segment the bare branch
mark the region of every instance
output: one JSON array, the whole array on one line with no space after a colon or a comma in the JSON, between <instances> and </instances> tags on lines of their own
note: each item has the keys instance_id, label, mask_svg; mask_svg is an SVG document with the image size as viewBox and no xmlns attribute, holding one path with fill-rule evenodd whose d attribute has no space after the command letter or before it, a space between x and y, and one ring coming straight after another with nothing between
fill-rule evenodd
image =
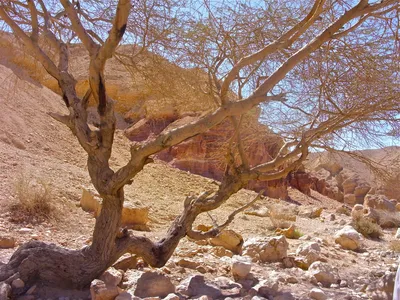
<instances>
[{"instance_id":1,"label":"bare branch","mask_svg":"<svg viewBox=\"0 0 400 300\"><path fill-rule=\"evenodd\" d=\"M77 34L79 38L82 42L86 48L90 55L95 55L99 47L93 40L82 25L76 10L69 0L60 0L60 1L64 8L71 22L72 26L74 30Z\"/></svg>"},{"instance_id":2,"label":"bare branch","mask_svg":"<svg viewBox=\"0 0 400 300\"><path fill-rule=\"evenodd\" d=\"M38 16L36 7L33 0L27 0L31 16L31 21L32 31L31 38L34 43L37 44L38 40L38 35L39 31L38 24Z\"/></svg>"}]
</instances>

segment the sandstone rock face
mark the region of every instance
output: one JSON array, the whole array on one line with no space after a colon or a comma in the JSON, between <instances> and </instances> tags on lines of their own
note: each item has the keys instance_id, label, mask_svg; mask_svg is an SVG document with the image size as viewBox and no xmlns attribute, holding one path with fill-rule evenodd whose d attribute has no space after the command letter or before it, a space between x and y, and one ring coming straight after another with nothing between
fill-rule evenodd
<instances>
[{"instance_id":1,"label":"sandstone rock face","mask_svg":"<svg viewBox=\"0 0 400 300\"><path fill-rule=\"evenodd\" d=\"M371 188L369 184L364 181L360 179L356 176L352 176L344 180L342 184L343 188L344 196L344 201L345 203L350 205L361 204L364 202L364 198L365 196Z\"/></svg>"},{"instance_id":2,"label":"sandstone rock face","mask_svg":"<svg viewBox=\"0 0 400 300\"><path fill-rule=\"evenodd\" d=\"M185 171L211 178L221 181L225 168L225 159L224 154L229 140L233 133L233 129L229 120L227 120L208 131L160 153L156 155L156 157L167 162L171 165ZM269 161L274 157L282 144L281 139L271 133L268 128L258 122L259 111L255 110L244 116L242 127L242 132L243 142L249 161L252 166ZM126 130L125 132L128 138L138 142L149 139L163 131L170 130L197 120L197 116L192 114L180 117L174 116L168 118L151 120L141 120ZM247 188L257 191L264 189L267 196L275 198L287 198L287 185L286 180L277 180L269 182L250 182Z\"/></svg>"},{"instance_id":3,"label":"sandstone rock face","mask_svg":"<svg viewBox=\"0 0 400 300\"><path fill-rule=\"evenodd\" d=\"M210 239L210 243L215 246L221 246L231 251L236 254L240 254L242 250L242 246L244 241L242 236L234 231L232 230L223 230L214 238Z\"/></svg>"},{"instance_id":4,"label":"sandstone rock face","mask_svg":"<svg viewBox=\"0 0 400 300\"><path fill-rule=\"evenodd\" d=\"M250 239L245 242L243 246L243 255L246 255L252 258L253 261L269 262L273 262L280 261L287 256L288 244L284 236L276 236L278 237L254 238Z\"/></svg>"},{"instance_id":5,"label":"sandstone rock face","mask_svg":"<svg viewBox=\"0 0 400 300\"><path fill-rule=\"evenodd\" d=\"M296 171L298 172L293 172L289 178L289 184L303 193L307 195L311 195L311 188L313 183L312 179L309 174L304 171Z\"/></svg>"},{"instance_id":6,"label":"sandstone rock face","mask_svg":"<svg viewBox=\"0 0 400 300\"><path fill-rule=\"evenodd\" d=\"M310 273L310 275L314 276L316 280L322 284L323 286L328 287L332 284L337 283L338 279L338 275L336 270L329 265L329 264L318 261L310 265L308 272Z\"/></svg>"},{"instance_id":7,"label":"sandstone rock face","mask_svg":"<svg viewBox=\"0 0 400 300\"><path fill-rule=\"evenodd\" d=\"M362 235L355 230L352 226L345 226L335 234L335 242L339 244L345 249L352 250L356 250L360 248L363 240Z\"/></svg>"}]
</instances>

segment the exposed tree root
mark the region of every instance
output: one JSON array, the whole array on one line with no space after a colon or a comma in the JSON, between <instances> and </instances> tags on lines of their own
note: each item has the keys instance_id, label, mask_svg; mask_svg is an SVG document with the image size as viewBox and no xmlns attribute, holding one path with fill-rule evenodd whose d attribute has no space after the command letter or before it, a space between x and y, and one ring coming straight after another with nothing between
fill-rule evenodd
<instances>
[{"instance_id":1,"label":"exposed tree root","mask_svg":"<svg viewBox=\"0 0 400 300\"><path fill-rule=\"evenodd\" d=\"M56 246L55 244L48 244L38 241L31 241L18 248L11 258L8 264L0 266L0 281L9 281L17 275L20 278L29 286L35 283L41 283L45 285L56 286L62 288L75 288L80 289L88 286L92 280L102 274L109 264L102 263L94 258L90 253L89 248L84 248L80 250L72 250Z\"/></svg>"}]
</instances>

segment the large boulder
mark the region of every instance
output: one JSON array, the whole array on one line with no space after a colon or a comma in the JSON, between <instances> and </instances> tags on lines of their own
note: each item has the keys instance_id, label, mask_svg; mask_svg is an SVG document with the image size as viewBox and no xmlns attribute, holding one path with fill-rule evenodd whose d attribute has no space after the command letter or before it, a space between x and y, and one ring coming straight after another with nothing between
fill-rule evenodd
<instances>
[{"instance_id":1,"label":"large boulder","mask_svg":"<svg viewBox=\"0 0 400 300\"><path fill-rule=\"evenodd\" d=\"M326 296L325 292L320 289L316 288L314 288L310 291L309 296L312 299L319 300L323 300L327 299L327 294Z\"/></svg>"},{"instance_id":2,"label":"large boulder","mask_svg":"<svg viewBox=\"0 0 400 300\"><path fill-rule=\"evenodd\" d=\"M316 242L308 242L303 244L302 244L298 247L296 251L296 255L301 256L306 256L310 251L314 251L318 253L322 252L321 251L321 249L318 243Z\"/></svg>"},{"instance_id":3,"label":"large boulder","mask_svg":"<svg viewBox=\"0 0 400 300\"><path fill-rule=\"evenodd\" d=\"M277 295L279 290L279 281L274 278L271 278L261 281L256 285L251 288L249 292L250 295L256 295L267 298L268 299Z\"/></svg>"},{"instance_id":4,"label":"large boulder","mask_svg":"<svg viewBox=\"0 0 400 300\"><path fill-rule=\"evenodd\" d=\"M123 287L127 289L130 293L136 296L141 298L152 297L166 297L168 294L175 293L175 287L172 283L170 279L164 274L159 272L152 271L146 272L142 272L135 270L130 270L125 273Z\"/></svg>"},{"instance_id":5,"label":"large boulder","mask_svg":"<svg viewBox=\"0 0 400 300\"><path fill-rule=\"evenodd\" d=\"M362 235L355 230L352 226L348 225L339 230L334 236L335 240L335 242L338 244L342 246L342 248L350 250L357 250L361 247L363 239Z\"/></svg>"},{"instance_id":6,"label":"large boulder","mask_svg":"<svg viewBox=\"0 0 400 300\"><path fill-rule=\"evenodd\" d=\"M141 205L134 205L130 203L124 203L124 206L122 212L121 221L121 225L123 226L142 225L146 225L149 221L149 208Z\"/></svg>"},{"instance_id":7,"label":"large boulder","mask_svg":"<svg viewBox=\"0 0 400 300\"><path fill-rule=\"evenodd\" d=\"M243 246L243 255L246 255L252 258L253 261L268 262L275 262L280 261L287 256L288 243L285 236L278 236L274 237L253 238L246 241Z\"/></svg>"},{"instance_id":8,"label":"large boulder","mask_svg":"<svg viewBox=\"0 0 400 300\"><path fill-rule=\"evenodd\" d=\"M312 263L309 268L308 271L311 276L315 277L316 280L326 287L330 287L331 284L334 284L338 282L339 278L337 270L335 269L331 266L329 264L318 261Z\"/></svg>"},{"instance_id":9,"label":"large boulder","mask_svg":"<svg viewBox=\"0 0 400 300\"><path fill-rule=\"evenodd\" d=\"M129 226L139 230L145 230L148 228L146 226L149 221L149 217L148 216L149 212L149 208L142 205L140 201L136 201L133 203L126 201L122 210L121 223L122 226ZM83 210L87 212L93 213L94 217L98 217L101 212L102 206L100 198L96 195L88 190L84 189L81 196L80 205Z\"/></svg>"},{"instance_id":10,"label":"large boulder","mask_svg":"<svg viewBox=\"0 0 400 300\"><path fill-rule=\"evenodd\" d=\"M212 283L206 282L204 276L200 275L196 275L190 277L186 279L177 286L177 292L185 295L189 297L193 297L205 295L209 296L214 299L221 297L222 295L220 288Z\"/></svg>"},{"instance_id":11,"label":"large boulder","mask_svg":"<svg viewBox=\"0 0 400 300\"><path fill-rule=\"evenodd\" d=\"M100 212L101 208L101 206L100 201L96 199L94 194L88 190L87 189L83 189L81 198L80 203L81 208L86 212L88 212L93 213L96 218Z\"/></svg>"},{"instance_id":12,"label":"large boulder","mask_svg":"<svg viewBox=\"0 0 400 300\"><path fill-rule=\"evenodd\" d=\"M367 219L373 223L379 223L380 219L380 216L378 212L374 209L369 207L365 207L360 204L356 204L353 208L351 212L351 216L353 220L356 220L362 218Z\"/></svg>"},{"instance_id":13,"label":"large boulder","mask_svg":"<svg viewBox=\"0 0 400 300\"><path fill-rule=\"evenodd\" d=\"M210 239L210 243L215 246L221 246L231 251L236 254L240 254L242 250L242 247L244 242L243 237L239 234L232 230L223 230L214 238Z\"/></svg>"},{"instance_id":14,"label":"large boulder","mask_svg":"<svg viewBox=\"0 0 400 300\"><path fill-rule=\"evenodd\" d=\"M383 210L391 212L395 212L396 210L396 204L389 200L386 196L382 195L372 194L367 194L365 197L364 202L364 206L370 208Z\"/></svg>"},{"instance_id":15,"label":"large boulder","mask_svg":"<svg viewBox=\"0 0 400 300\"><path fill-rule=\"evenodd\" d=\"M112 267L110 267L101 275L99 279L103 281L107 286L118 286L122 280L123 274L122 272Z\"/></svg>"},{"instance_id":16,"label":"large boulder","mask_svg":"<svg viewBox=\"0 0 400 300\"><path fill-rule=\"evenodd\" d=\"M320 260L320 254L321 250L319 244L315 242L309 242L299 246L296 251L296 255L295 262L296 266L302 269L307 270L311 264L315 262L316 261Z\"/></svg>"}]
</instances>

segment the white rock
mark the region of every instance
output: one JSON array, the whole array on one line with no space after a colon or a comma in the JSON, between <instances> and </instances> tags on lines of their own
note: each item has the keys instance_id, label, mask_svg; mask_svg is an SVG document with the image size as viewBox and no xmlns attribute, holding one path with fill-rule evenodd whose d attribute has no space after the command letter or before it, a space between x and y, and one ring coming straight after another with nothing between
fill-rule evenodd
<instances>
[{"instance_id":1,"label":"white rock","mask_svg":"<svg viewBox=\"0 0 400 300\"><path fill-rule=\"evenodd\" d=\"M238 256L234 256L232 259L232 269L231 267L232 275L235 277L233 278L237 278L241 279L244 278L249 274L251 270L252 264L249 260L247 260L242 257Z\"/></svg>"},{"instance_id":2,"label":"white rock","mask_svg":"<svg viewBox=\"0 0 400 300\"><path fill-rule=\"evenodd\" d=\"M353 227L348 225L344 227L336 233L334 237L337 244L341 245L342 248L350 250L356 250L360 248L362 244L363 238L361 234L356 231Z\"/></svg>"},{"instance_id":3,"label":"white rock","mask_svg":"<svg viewBox=\"0 0 400 300\"><path fill-rule=\"evenodd\" d=\"M319 282L324 286L328 287L332 284L336 283L338 280L337 270L331 267L329 264L318 261L312 263L309 268L308 271L311 276L312 276Z\"/></svg>"},{"instance_id":4,"label":"white rock","mask_svg":"<svg viewBox=\"0 0 400 300\"><path fill-rule=\"evenodd\" d=\"M312 250L317 251L315 252L320 253L321 249L318 243L314 242L308 242L310 243L305 243L300 245L297 249L296 251L296 255L305 256Z\"/></svg>"},{"instance_id":5,"label":"white rock","mask_svg":"<svg viewBox=\"0 0 400 300\"><path fill-rule=\"evenodd\" d=\"M287 256L288 244L287 239L283 236L277 236L275 237L252 238L246 241L243 246L243 255L246 255L252 258L253 261L270 262L275 262L280 261Z\"/></svg>"},{"instance_id":6,"label":"white rock","mask_svg":"<svg viewBox=\"0 0 400 300\"><path fill-rule=\"evenodd\" d=\"M312 299L320 300L324 300L328 298L327 297L325 293L325 292L320 289L316 288L314 288L310 291L309 296Z\"/></svg>"}]
</instances>

